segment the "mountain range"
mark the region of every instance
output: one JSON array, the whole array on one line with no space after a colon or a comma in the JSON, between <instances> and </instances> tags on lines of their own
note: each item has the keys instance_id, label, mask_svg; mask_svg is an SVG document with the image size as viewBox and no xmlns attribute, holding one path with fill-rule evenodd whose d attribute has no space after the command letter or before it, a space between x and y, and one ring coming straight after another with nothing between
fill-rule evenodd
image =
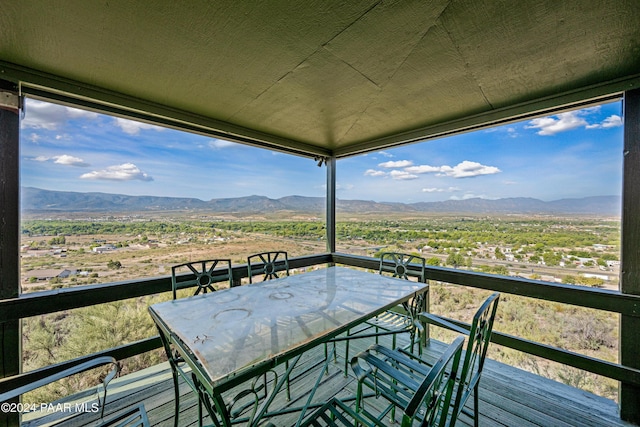
<instances>
[{"instance_id":1,"label":"mountain range","mask_svg":"<svg viewBox=\"0 0 640 427\"><path fill-rule=\"evenodd\" d=\"M87 193L45 190L31 187L22 187L21 192L21 207L24 212L36 213L55 212L139 212L166 211L199 211L217 213L272 213L282 211L312 213L321 214L325 209L325 199L321 197L290 196L274 199L263 196L252 196L216 199L205 201L195 198L139 196L92 192ZM521 197L492 200L477 198L436 202L393 203L358 200L337 200L336 207L338 212L359 213L410 212L441 213L560 214L573 214L619 216L621 208L621 196L595 196L591 197L558 200L546 202L538 199Z\"/></svg>"}]
</instances>

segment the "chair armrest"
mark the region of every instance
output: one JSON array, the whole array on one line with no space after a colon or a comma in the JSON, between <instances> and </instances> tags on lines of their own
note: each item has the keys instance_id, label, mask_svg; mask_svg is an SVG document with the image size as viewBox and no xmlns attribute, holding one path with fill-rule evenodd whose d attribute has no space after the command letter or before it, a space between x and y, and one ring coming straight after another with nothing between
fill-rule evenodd
<instances>
[{"instance_id":1,"label":"chair armrest","mask_svg":"<svg viewBox=\"0 0 640 427\"><path fill-rule=\"evenodd\" d=\"M0 403L17 397L23 394L34 390L38 388L59 380L88 370L97 367L111 363L114 367L107 375L103 381L104 393L104 397L106 400L106 388L108 384L115 376L118 372L119 368L115 359L110 356L102 356L84 362L50 375L43 378L32 381L28 378L37 376L33 372L20 374L0 380L0 390L10 389L0 394Z\"/></svg>"},{"instance_id":2,"label":"chair armrest","mask_svg":"<svg viewBox=\"0 0 640 427\"><path fill-rule=\"evenodd\" d=\"M359 357L361 353L360 353L356 355L351 359L351 366L354 373L358 381L362 381L366 376L372 372L372 370L369 366L369 368L365 370L359 363L360 357Z\"/></svg>"},{"instance_id":3,"label":"chair armrest","mask_svg":"<svg viewBox=\"0 0 640 427\"><path fill-rule=\"evenodd\" d=\"M469 328L465 328L451 322L437 315L431 313L423 312L418 315L418 318L422 321L452 330L461 334L469 335Z\"/></svg>"}]
</instances>

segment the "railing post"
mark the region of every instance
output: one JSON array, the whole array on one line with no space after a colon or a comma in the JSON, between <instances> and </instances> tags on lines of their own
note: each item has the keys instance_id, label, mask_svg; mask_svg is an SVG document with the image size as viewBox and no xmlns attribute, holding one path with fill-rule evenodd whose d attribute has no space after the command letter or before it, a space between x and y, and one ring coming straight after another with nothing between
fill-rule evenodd
<instances>
[{"instance_id":1,"label":"railing post","mask_svg":"<svg viewBox=\"0 0 640 427\"><path fill-rule=\"evenodd\" d=\"M331 157L326 159L327 172L326 189L326 227L327 251L333 254L336 250L336 169L336 157Z\"/></svg>"},{"instance_id":2,"label":"railing post","mask_svg":"<svg viewBox=\"0 0 640 427\"><path fill-rule=\"evenodd\" d=\"M640 133L640 89L635 89L625 93L624 100L624 158L623 171L621 265L620 288L622 293L640 295L640 214ZM640 327L640 317L622 314L620 320L620 337L619 348L621 364L629 367L640 368L640 338L638 334ZM640 388L626 383L622 382L619 390L620 415L622 420L640 424Z\"/></svg>"},{"instance_id":3,"label":"railing post","mask_svg":"<svg viewBox=\"0 0 640 427\"><path fill-rule=\"evenodd\" d=\"M20 292L19 245L19 136L21 101L16 85L0 79L0 209L1 213L0 228L0 299L17 298ZM21 368L21 324L19 320L0 323L0 378L18 374ZM20 422L19 414L0 412L0 425L18 426Z\"/></svg>"}]
</instances>

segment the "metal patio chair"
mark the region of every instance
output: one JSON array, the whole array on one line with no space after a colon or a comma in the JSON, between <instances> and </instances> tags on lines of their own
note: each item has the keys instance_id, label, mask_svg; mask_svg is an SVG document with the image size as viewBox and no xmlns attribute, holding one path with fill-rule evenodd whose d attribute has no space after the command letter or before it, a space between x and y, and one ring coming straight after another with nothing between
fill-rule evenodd
<instances>
[{"instance_id":1,"label":"metal patio chair","mask_svg":"<svg viewBox=\"0 0 640 427\"><path fill-rule=\"evenodd\" d=\"M109 365L113 366L97 389L100 418L95 427L148 427L149 423L144 406L141 404L131 408L121 414L104 419L104 413L108 384L118 373L119 367L115 358L108 356L102 356L86 361L77 363L63 370L53 374L42 376L41 372L35 371L17 375L0 380L0 402L8 401L16 398L23 394L68 377L102 366Z\"/></svg>"},{"instance_id":2,"label":"metal patio chair","mask_svg":"<svg viewBox=\"0 0 640 427\"><path fill-rule=\"evenodd\" d=\"M499 293L494 293L483 302L475 314L469 330L463 328L429 313L421 313L420 317L425 321L454 330L469 337L464 356L454 390L455 396L453 403L450 425L454 425L457 418L462 411L470 394L474 392L474 412L470 414L474 419L474 425L478 427L478 393L479 383L490 338L499 299ZM384 392L380 393L382 383L390 381L379 368L383 363L391 364L396 367L403 366L410 370L412 376L418 378L428 375L431 368L430 364L402 348L391 350L375 344L369 349L353 358L351 364L359 382L358 389L358 396L362 395L361 388L363 384L391 402L390 410L394 411L396 406L402 408L405 402L397 398L397 394ZM370 366L377 366L374 370L364 371L360 365L360 359Z\"/></svg>"},{"instance_id":3,"label":"metal patio chair","mask_svg":"<svg viewBox=\"0 0 640 427\"><path fill-rule=\"evenodd\" d=\"M378 344L378 337L382 335L392 335L392 348L396 348L396 334L408 333L410 337L410 348L412 353L414 348L417 334L423 334L424 328L417 315L426 309L427 294L421 294L404 304L401 311L396 308L385 312L364 323L362 327L347 332L345 347L345 376L348 370L347 366L349 359L349 339L366 338L375 337ZM380 254L379 274L386 274L402 279L409 280L415 276L420 283L426 283L426 262L424 258L409 254L390 252ZM421 355L422 348L419 344L418 351ZM369 332L372 328L376 332Z\"/></svg>"},{"instance_id":4,"label":"metal patio chair","mask_svg":"<svg viewBox=\"0 0 640 427\"><path fill-rule=\"evenodd\" d=\"M369 369L364 369L358 364L353 371L363 380L371 377L375 369L376 392L394 401L402 411L401 427L420 426L446 426L457 372L461 356L464 337L457 337L428 372L421 369L425 374L419 377L414 374L412 365L417 363L399 354L400 359L391 359L397 354L391 351L385 361L374 356L368 357ZM355 410L336 398L328 402L310 416L302 425L307 426L388 426L383 420L389 410L385 411L377 416L362 406L362 382L359 382L358 393ZM383 347L377 346L383 351Z\"/></svg>"},{"instance_id":5,"label":"metal patio chair","mask_svg":"<svg viewBox=\"0 0 640 427\"><path fill-rule=\"evenodd\" d=\"M196 286L195 295L201 293L214 292L216 289L213 284L222 280L228 280L230 288L233 284L232 267L230 259L211 259L207 260L202 260L185 263L172 266L172 285L173 299L177 299L177 290ZM179 273L190 273L193 275L183 275Z\"/></svg>"},{"instance_id":6,"label":"metal patio chair","mask_svg":"<svg viewBox=\"0 0 640 427\"><path fill-rule=\"evenodd\" d=\"M253 283L253 274L263 274L262 282L278 278L283 275L290 276L288 257L287 251L270 251L268 252L258 253L248 256L247 261L249 284ZM286 391L288 398L290 395L290 382L287 378L286 387ZM328 354L327 347L325 343L325 359ZM288 370L289 362L287 361L284 365ZM266 390L267 381L265 376L264 385Z\"/></svg>"},{"instance_id":7,"label":"metal patio chair","mask_svg":"<svg viewBox=\"0 0 640 427\"><path fill-rule=\"evenodd\" d=\"M228 281L229 287L233 286L232 264L230 259L208 259L184 263L172 266L172 284L173 300L177 299L177 290L195 287L194 296L202 293L215 292L214 283ZM182 377L192 390L197 394L199 392L190 372L186 367L186 362L178 352L173 350L170 344L163 339L163 343L172 371L174 387L175 425L178 426L180 403L179 378ZM202 420L202 403L199 399L198 406L199 419Z\"/></svg>"},{"instance_id":8,"label":"metal patio chair","mask_svg":"<svg viewBox=\"0 0 640 427\"><path fill-rule=\"evenodd\" d=\"M465 334L469 337L461 370L461 380L458 382L454 404L454 415L455 419L463 411L467 400L473 392L474 396L474 403L473 414L468 414L474 418L474 426L478 427L479 419L478 405L479 401L478 393L480 380L496 314L500 293L494 293L484 301L475 314L469 330L461 327L431 313L423 313L419 316L429 323L450 329L456 332Z\"/></svg>"},{"instance_id":9,"label":"metal patio chair","mask_svg":"<svg viewBox=\"0 0 640 427\"><path fill-rule=\"evenodd\" d=\"M413 351L417 332L422 334L424 330L423 326L418 317L418 313L426 309L426 302L427 294L423 294L403 304L403 311L390 310L386 312L384 318L379 315L377 325L384 329L384 321L397 325L395 328L387 329L392 332L394 339L392 345L394 349L396 345L395 336L398 333L409 332L411 340L411 351ZM380 256L379 274L389 274L393 277L409 280L413 277L417 278L418 282L422 283L426 283L426 262L425 258L409 254L393 252L384 252ZM421 355L421 348L419 345L419 352Z\"/></svg>"},{"instance_id":10,"label":"metal patio chair","mask_svg":"<svg viewBox=\"0 0 640 427\"><path fill-rule=\"evenodd\" d=\"M283 274L289 277L289 271L288 254L284 251L272 251L268 252L258 253L251 255L247 258L248 273L249 283L253 283L253 274L263 274L263 281L278 278Z\"/></svg>"},{"instance_id":11,"label":"metal patio chair","mask_svg":"<svg viewBox=\"0 0 640 427\"><path fill-rule=\"evenodd\" d=\"M194 296L201 293L216 292L214 284L227 280L230 288L233 284L232 263L230 259L207 259L180 264L172 266L172 283L173 299L177 299L177 290L195 287ZM179 378L182 377L192 390L200 397L201 392L195 382L192 375L186 367L186 363L180 354L172 349L170 344L163 339L163 343L172 371L174 385L175 425L178 426L179 420L180 403ZM267 378L265 374L263 385L257 386L254 380L249 388L240 392L224 403L230 410L237 406L232 413L236 414L240 413L248 406L241 403L245 401L257 402L259 398L258 392L264 388L266 393ZM203 411L201 398L198 402L199 419L202 420Z\"/></svg>"}]
</instances>

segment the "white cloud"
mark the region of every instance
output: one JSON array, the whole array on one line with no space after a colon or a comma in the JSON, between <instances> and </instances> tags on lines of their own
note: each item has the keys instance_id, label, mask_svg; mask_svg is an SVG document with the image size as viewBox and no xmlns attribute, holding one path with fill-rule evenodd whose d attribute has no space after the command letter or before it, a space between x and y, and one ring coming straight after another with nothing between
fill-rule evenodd
<instances>
[{"instance_id":1,"label":"white cloud","mask_svg":"<svg viewBox=\"0 0 640 427\"><path fill-rule=\"evenodd\" d=\"M405 168L405 171L411 173L422 174L440 172L442 167L433 166L427 165L420 165L416 166L413 166Z\"/></svg>"},{"instance_id":2,"label":"white cloud","mask_svg":"<svg viewBox=\"0 0 640 427\"><path fill-rule=\"evenodd\" d=\"M485 195L479 195L472 193L465 193L464 195L460 197L456 196L452 196L451 195L450 200L466 200L476 198L492 200L495 200L492 198L488 197Z\"/></svg>"},{"instance_id":3,"label":"white cloud","mask_svg":"<svg viewBox=\"0 0 640 427\"><path fill-rule=\"evenodd\" d=\"M54 163L58 164L74 166L83 167L90 166L83 159L76 157L68 155L61 155L52 157Z\"/></svg>"},{"instance_id":4,"label":"white cloud","mask_svg":"<svg viewBox=\"0 0 640 427\"><path fill-rule=\"evenodd\" d=\"M63 165L72 166L85 167L90 165L82 159L77 157L64 154L66 155L52 156L53 157L38 156L30 160L41 162L53 161L54 163Z\"/></svg>"},{"instance_id":5,"label":"white cloud","mask_svg":"<svg viewBox=\"0 0 640 427\"><path fill-rule=\"evenodd\" d=\"M617 115L612 115L603 120L603 122L585 126L588 129L604 129L616 127L619 127L623 125L623 121L621 117Z\"/></svg>"},{"instance_id":6,"label":"white cloud","mask_svg":"<svg viewBox=\"0 0 640 427\"><path fill-rule=\"evenodd\" d=\"M506 134L506 136L511 138L515 138L519 137L517 128L513 127L509 127L499 126L497 127L490 128L482 131L484 133L502 133Z\"/></svg>"},{"instance_id":7,"label":"white cloud","mask_svg":"<svg viewBox=\"0 0 640 427\"><path fill-rule=\"evenodd\" d=\"M137 135L142 130L152 129L158 131L162 131L164 128L150 124L134 121L122 118L115 118L115 125L121 128L122 131L128 134L133 135Z\"/></svg>"},{"instance_id":8,"label":"white cloud","mask_svg":"<svg viewBox=\"0 0 640 427\"><path fill-rule=\"evenodd\" d=\"M366 176L372 176L376 177L383 176L387 176L387 173L383 171L380 171L372 169L368 169L364 174Z\"/></svg>"},{"instance_id":9,"label":"white cloud","mask_svg":"<svg viewBox=\"0 0 640 427\"><path fill-rule=\"evenodd\" d=\"M460 191L460 189L456 187L441 188L437 188L434 187L430 188L424 188L420 191L430 193L439 193L448 192L446 193Z\"/></svg>"},{"instance_id":10,"label":"white cloud","mask_svg":"<svg viewBox=\"0 0 640 427\"><path fill-rule=\"evenodd\" d=\"M405 171L402 171L394 170L390 172L390 176L395 180L411 180L420 178L417 175L411 174Z\"/></svg>"},{"instance_id":11,"label":"white cloud","mask_svg":"<svg viewBox=\"0 0 640 427\"><path fill-rule=\"evenodd\" d=\"M385 168L404 168L413 165L413 162L408 160L400 160L398 161L391 161L380 163L378 166Z\"/></svg>"},{"instance_id":12,"label":"white cloud","mask_svg":"<svg viewBox=\"0 0 640 427\"><path fill-rule=\"evenodd\" d=\"M446 176L456 178L464 178L500 173L500 169L496 167L483 165L479 163L466 160L453 167L446 165L441 166L421 165L408 167L404 169L405 172L415 174L419 174L434 173L438 176Z\"/></svg>"},{"instance_id":13,"label":"white cloud","mask_svg":"<svg viewBox=\"0 0 640 427\"><path fill-rule=\"evenodd\" d=\"M586 129L604 129L622 126L623 122L622 118L618 115L612 115L603 120L601 123L595 123L591 124L583 117L598 113L601 109L599 107L589 108L577 111L573 111L562 113L552 116L531 120L525 128L530 129L538 129L537 134L543 136L550 136L562 132L582 127Z\"/></svg>"},{"instance_id":14,"label":"white cloud","mask_svg":"<svg viewBox=\"0 0 640 427\"><path fill-rule=\"evenodd\" d=\"M394 155L385 151L381 151L377 153L385 157L390 158L394 157Z\"/></svg>"},{"instance_id":15,"label":"white cloud","mask_svg":"<svg viewBox=\"0 0 640 427\"><path fill-rule=\"evenodd\" d=\"M500 169L496 167L483 165L479 163L465 160L452 168L448 166L443 166L441 172L444 175L456 178L464 178L500 173Z\"/></svg>"},{"instance_id":16,"label":"white cloud","mask_svg":"<svg viewBox=\"0 0 640 427\"><path fill-rule=\"evenodd\" d=\"M81 179L102 180L127 181L133 180L152 181L153 178L139 169L134 163L126 163L119 165L111 166L105 169L84 174L80 176Z\"/></svg>"},{"instance_id":17,"label":"white cloud","mask_svg":"<svg viewBox=\"0 0 640 427\"><path fill-rule=\"evenodd\" d=\"M580 111L572 111L570 112L562 113L552 116L530 120L529 125L524 127L528 129L539 129L537 133L538 135L545 136L555 135L557 133L587 126L588 122L584 118L579 115Z\"/></svg>"},{"instance_id":18,"label":"white cloud","mask_svg":"<svg viewBox=\"0 0 640 427\"><path fill-rule=\"evenodd\" d=\"M228 147L237 146L237 144L233 142L224 140L217 139L213 139L209 141L208 145L210 148L217 149L222 149Z\"/></svg>"},{"instance_id":19,"label":"white cloud","mask_svg":"<svg viewBox=\"0 0 640 427\"><path fill-rule=\"evenodd\" d=\"M94 119L98 117L97 113L77 109L50 103L29 99L25 111L25 117L21 124L22 128L27 128L51 130L56 130L69 119L83 118Z\"/></svg>"}]
</instances>

